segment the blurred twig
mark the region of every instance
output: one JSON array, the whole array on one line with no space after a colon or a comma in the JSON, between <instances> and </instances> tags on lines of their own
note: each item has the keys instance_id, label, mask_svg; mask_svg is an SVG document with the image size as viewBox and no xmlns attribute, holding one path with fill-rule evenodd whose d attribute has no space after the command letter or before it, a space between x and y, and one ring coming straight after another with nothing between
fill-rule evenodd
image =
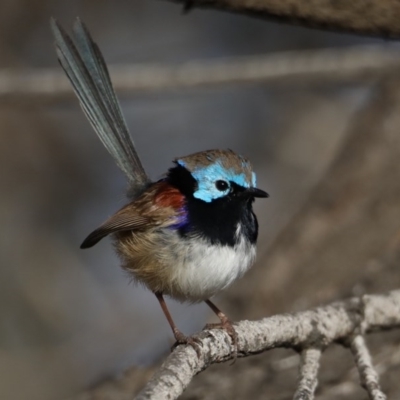
<instances>
[{"instance_id":1,"label":"blurred twig","mask_svg":"<svg viewBox=\"0 0 400 400\"><path fill-rule=\"evenodd\" d=\"M296 83L347 80L358 82L381 76L389 72L400 68L400 48L397 44L384 46L356 46L347 48L284 52L270 55L227 59L189 62L178 65L130 65L112 66L110 70L116 90L122 94L159 91L163 90L195 88L199 87L234 84L251 84L263 82ZM31 98L40 99L71 96L72 90L63 72L58 68L52 69L24 70L0 70L0 100Z\"/></svg>"},{"instance_id":2,"label":"blurred twig","mask_svg":"<svg viewBox=\"0 0 400 400\"><path fill-rule=\"evenodd\" d=\"M400 3L395 0L357 0L347 1L313 0L304 1L300 0L168 0L184 5L185 10L189 10L195 7L217 9L253 16L259 18L275 19L293 24L336 30L386 37L400 37L400 26L398 22L400 18Z\"/></svg>"}]
</instances>

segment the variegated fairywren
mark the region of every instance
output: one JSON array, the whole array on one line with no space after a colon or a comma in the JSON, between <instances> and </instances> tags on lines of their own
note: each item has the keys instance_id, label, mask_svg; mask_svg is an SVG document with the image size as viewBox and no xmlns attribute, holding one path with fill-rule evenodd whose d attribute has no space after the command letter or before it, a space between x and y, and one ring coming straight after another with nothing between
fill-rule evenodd
<instances>
[{"instance_id":1,"label":"variegated fairywren","mask_svg":"<svg viewBox=\"0 0 400 400\"><path fill-rule=\"evenodd\" d=\"M59 61L71 82L83 110L100 139L128 179L130 202L114 214L84 240L80 248L90 248L104 237L111 234L123 268L155 294L172 329L177 343L189 343L198 351L197 338L184 336L175 325L162 296L167 295L180 301L198 302L205 301L222 322L212 325L227 330L233 341L235 356L237 349L237 336L231 321L208 299L226 288L245 273L255 260L258 223L251 207L255 197L268 197L267 193L255 187L256 177L248 160L230 150L210 150L175 159L174 164L162 179L152 182L144 170L130 136L101 53L82 22L78 19L73 30L74 41L69 37L55 20L51 21Z\"/></svg>"}]
</instances>

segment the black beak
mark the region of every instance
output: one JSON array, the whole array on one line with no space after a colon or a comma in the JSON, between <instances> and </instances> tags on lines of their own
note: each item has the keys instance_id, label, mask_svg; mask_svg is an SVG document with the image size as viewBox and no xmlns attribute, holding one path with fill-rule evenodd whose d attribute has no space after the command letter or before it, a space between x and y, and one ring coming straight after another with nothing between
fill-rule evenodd
<instances>
[{"instance_id":1,"label":"black beak","mask_svg":"<svg viewBox=\"0 0 400 400\"><path fill-rule=\"evenodd\" d=\"M246 188L242 186L237 185L235 182L230 182L231 184L231 193L235 196L241 196L249 198L268 198L269 194L262 190L254 187L248 187Z\"/></svg>"},{"instance_id":2,"label":"black beak","mask_svg":"<svg viewBox=\"0 0 400 400\"><path fill-rule=\"evenodd\" d=\"M246 194L253 197L264 198L268 198L269 196L269 194L262 190L257 188L252 187L246 190Z\"/></svg>"}]
</instances>

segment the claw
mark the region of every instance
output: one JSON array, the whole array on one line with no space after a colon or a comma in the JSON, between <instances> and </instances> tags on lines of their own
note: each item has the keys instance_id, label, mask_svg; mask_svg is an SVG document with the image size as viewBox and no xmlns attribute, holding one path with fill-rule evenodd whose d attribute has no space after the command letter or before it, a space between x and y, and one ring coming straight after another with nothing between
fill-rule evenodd
<instances>
[{"instance_id":1,"label":"claw","mask_svg":"<svg viewBox=\"0 0 400 400\"><path fill-rule=\"evenodd\" d=\"M171 346L171 351L172 351L178 346L182 344L186 345L190 345L196 352L196 353L199 359L201 355L201 353L200 346L201 348L202 344L202 343L201 339L195 336L186 336L181 332L177 329L174 333L174 334L176 341L172 347Z\"/></svg>"},{"instance_id":2,"label":"claw","mask_svg":"<svg viewBox=\"0 0 400 400\"><path fill-rule=\"evenodd\" d=\"M208 330L209 329L222 329L226 331L230 337L232 341L233 349L232 353L231 353L233 360L231 364L232 365L236 362L238 354L238 336L233 326L233 322L228 319L225 319L219 323L210 323L205 325L204 329Z\"/></svg>"}]
</instances>

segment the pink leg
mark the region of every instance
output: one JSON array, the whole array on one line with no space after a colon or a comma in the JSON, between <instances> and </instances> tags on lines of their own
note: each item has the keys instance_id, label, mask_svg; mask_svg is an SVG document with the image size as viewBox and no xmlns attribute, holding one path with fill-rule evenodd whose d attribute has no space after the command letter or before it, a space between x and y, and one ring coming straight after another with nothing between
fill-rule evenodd
<instances>
[{"instance_id":1,"label":"pink leg","mask_svg":"<svg viewBox=\"0 0 400 400\"><path fill-rule=\"evenodd\" d=\"M176 342L173 346L172 349L181 344L187 344L192 346L196 352L199 358L200 354L199 344L201 344L201 340L195 337L188 337L183 334L177 327L174 322L163 297L162 293L156 292L155 294L158 300L166 318L167 318L169 324L173 332Z\"/></svg>"}]
</instances>

